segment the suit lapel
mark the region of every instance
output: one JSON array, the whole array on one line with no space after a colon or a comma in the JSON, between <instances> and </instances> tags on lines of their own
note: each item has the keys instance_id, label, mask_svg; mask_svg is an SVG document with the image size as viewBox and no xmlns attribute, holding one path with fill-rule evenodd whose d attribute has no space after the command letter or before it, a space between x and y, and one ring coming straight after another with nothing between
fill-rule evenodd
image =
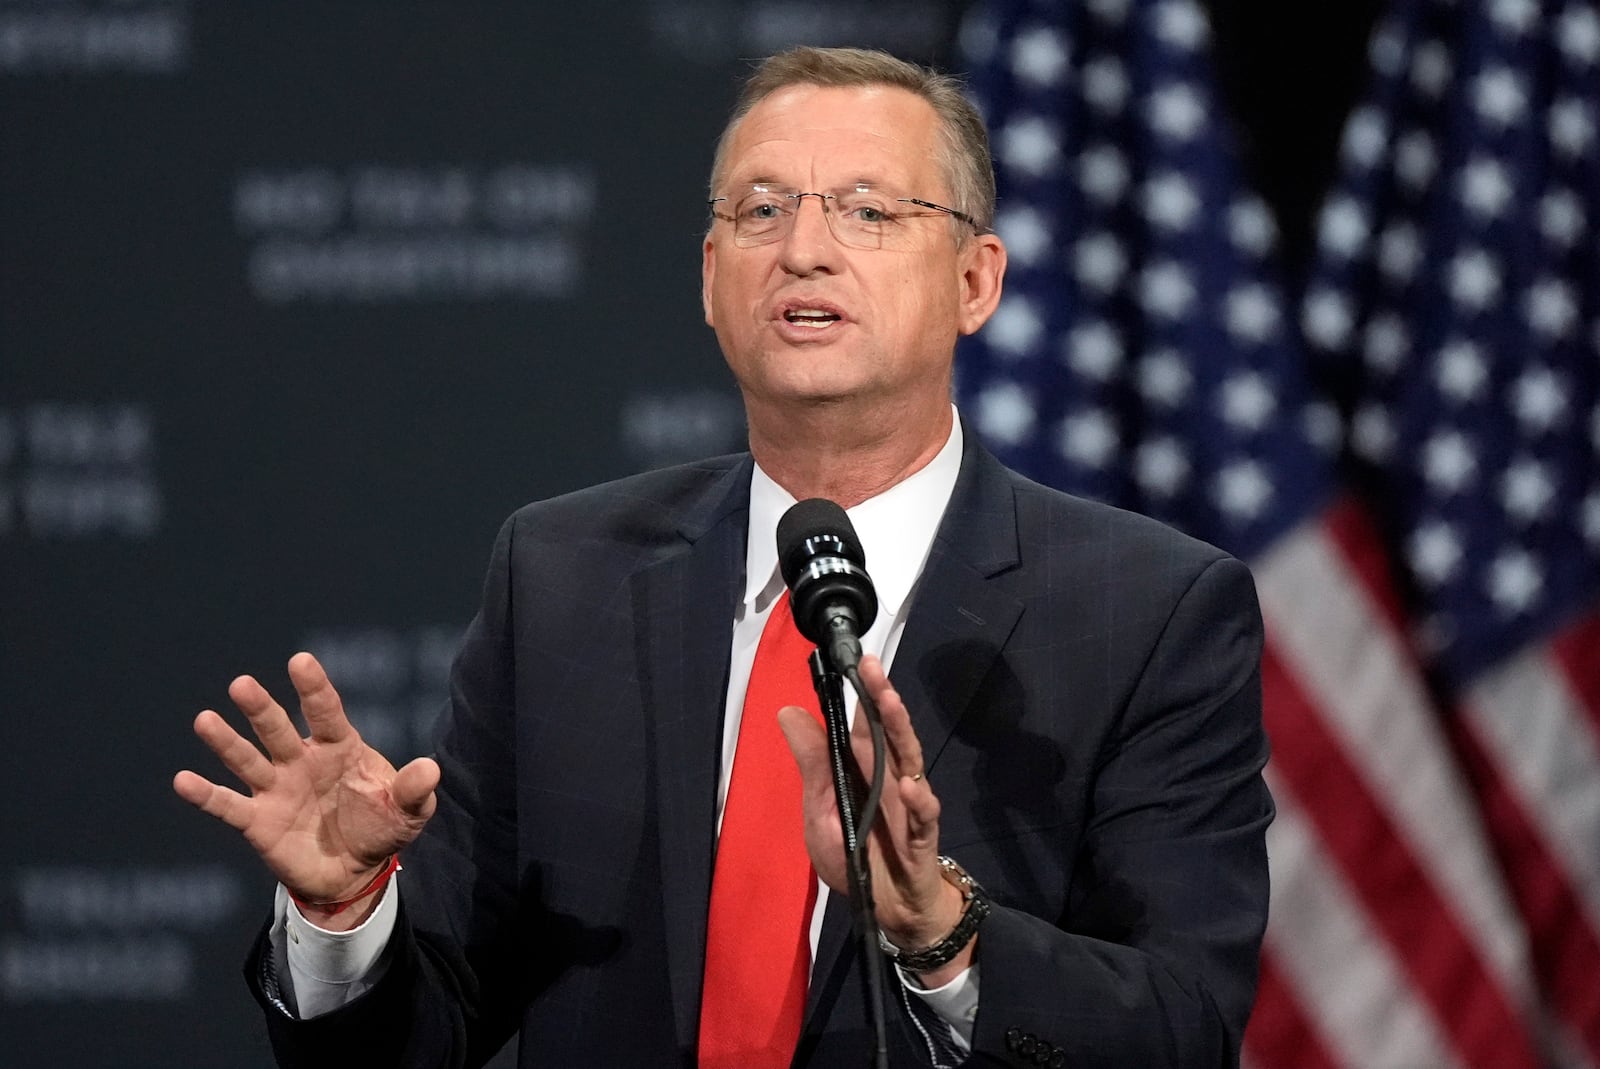
<instances>
[{"instance_id":1,"label":"suit lapel","mask_svg":"<svg viewBox=\"0 0 1600 1069\"><path fill-rule=\"evenodd\" d=\"M714 838L714 820L728 654L733 616L744 569L750 463L747 459L716 481L698 501L685 510L678 530L684 541L634 575L633 591L638 631L641 696L654 729L654 760L665 929L674 1016L680 1049L695 1049Z\"/></svg>"},{"instance_id":2,"label":"suit lapel","mask_svg":"<svg viewBox=\"0 0 1600 1069\"><path fill-rule=\"evenodd\" d=\"M930 773L936 769L937 759L1021 616L1022 602L991 580L1019 562L1018 522L1012 475L967 432L960 474L914 593L904 630L890 669L891 679L907 705ZM855 948L847 905L841 896L831 894L813 973L806 1028L819 1028ZM941 785L941 790L962 789L961 784ZM889 983L897 983L891 969Z\"/></svg>"},{"instance_id":3,"label":"suit lapel","mask_svg":"<svg viewBox=\"0 0 1600 1069\"><path fill-rule=\"evenodd\" d=\"M1023 605L1005 585L991 581L1019 563L1018 519L1012 476L969 435L961 473L914 594L906 626L891 669L891 678L910 711L929 773L935 771L940 754L1014 628Z\"/></svg>"}]
</instances>

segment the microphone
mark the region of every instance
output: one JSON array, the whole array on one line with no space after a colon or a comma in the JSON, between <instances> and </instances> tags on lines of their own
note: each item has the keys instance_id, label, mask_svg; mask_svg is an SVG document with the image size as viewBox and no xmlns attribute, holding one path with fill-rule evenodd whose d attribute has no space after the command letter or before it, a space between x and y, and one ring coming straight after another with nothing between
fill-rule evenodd
<instances>
[{"instance_id":1,"label":"microphone","mask_svg":"<svg viewBox=\"0 0 1600 1069\"><path fill-rule=\"evenodd\" d=\"M865 554L848 516L836 502L815 498L795 503L778 522L776 540L781 574L790 592L794 620L800 633L819 647L811 659L812 676L827 725L830 763L849 881L849 902L861 943L868 1013L874 1039L873 1066L886 1067L888 1063L883 968L866 855L866 840L878 812L885 779L886 744L881 719L857 671L862 654L860 639L877 617L877 596L865 568ZM862 783L861 768L853 758L839 674L848 678L859 696L859 708L871 732L873 752L871 783Z\"/></svg>"},{"instance_id":2,"label":"microphone","mask_svg":"<svg viewBox=\"0 0 1600 1069\"><path fill-rule=\"evenodd\" d=\"M826 650L835 669L843 674L858 666L862 654L860 639L876 619L878 604L873 585L864 567L864 552L846 512L833 501L815 498L798 502L785 513L778 524L776 538L780 571L790 592L795 623L803 636Z\"/></svg>"}]
</instances>

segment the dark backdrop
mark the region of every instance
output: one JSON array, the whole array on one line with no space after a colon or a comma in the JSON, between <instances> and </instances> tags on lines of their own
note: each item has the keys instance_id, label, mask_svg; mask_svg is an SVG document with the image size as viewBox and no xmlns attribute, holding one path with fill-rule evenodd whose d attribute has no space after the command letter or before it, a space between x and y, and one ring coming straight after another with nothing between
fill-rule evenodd
<instances>
[{"instance_id":1,"label":"dark backdrop","mask_svg":"<svg viewBox=\"0 0 1600 1069\"><path fill-rule=\"evenodd\" d=\"M237 966L270 898L271 882L234 834L184 807L168 786L175 768L218 769L188 731L195 711L222 703L232 674L252 671L282 693L287 655L311 647L327 664L362 729L398 762L423 749L458 632L473 611L482 562L500 518L521 502L646 467L740 446L743 430L735 394L698 308L698 248L708 155L746 60L798 41L878 45L950 66L963 4L627 0L578 17L542 3L203 4L166 0L0 0L0 854L0 1061L9 1066L264 1066L270 1060ZM1279 212L1290 262L1305 251L1311 213L1332 165L1338 125L1358 85L1363 39L1374 5L1213 0L1219 70L1249 168Z\"/></svg>"}]
</instances>

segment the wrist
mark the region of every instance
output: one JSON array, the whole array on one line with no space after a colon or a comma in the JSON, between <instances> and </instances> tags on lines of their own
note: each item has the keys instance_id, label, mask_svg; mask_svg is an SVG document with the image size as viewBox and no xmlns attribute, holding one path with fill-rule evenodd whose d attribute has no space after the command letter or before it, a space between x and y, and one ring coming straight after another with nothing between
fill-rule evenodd
<instances>
[{"instance_id":1,"label":"wrist","mask_svg":"<svg viewBox=\"0 0 1600 1069\"><path fill-rule=\"evenodd\" d=\"M937 895L929 907L919 913L888 921L881 920L879 925L883 938L902 951L911 951L934 944L949 934L959 922L966 907L966 897L941 874Z\"/></svg>"},{"instance_id":2,"label":"wrist","mask_svg":"<svg viewBox=\"0 0 1600 1069\"><path fill-rule=\"evenodd\" d=\"M954 923L938 928L939 935L929 938L918 929L911 932L897 931L894 937L880 928L879 935L880 949L904 971L938 983L948 979L971 964L978 927L990 911L990 903L981 886L952 859L940 856L940 874L953 893L959 897L960 907Z\"/></svg>"},{"instance_id":3,"label":"wrist","mask_svg":"<svg viewBox=\"0 0 1600 1069\"><path fill-rule=\"evenodd\" d=\"M319 927L332 931L345 931L357 926L371 913L394 874L401 868L398 855L391 855L352 895L334 900L312 900L300 895L292 889L286 888L290 898L306 920Z\"/></svg>"},{"instance_id":4,"label":"wrist","mask_svg":"<svg viewBox=\"0 0 1600 1069\"><path fill-rule=\"evenodd\" d=\"M290 907L307 926L332 934L346 934L366 924L378 910L385 898L387 887L366 897L342 912L332 915L320 913L313 908L302 908L291 902Z\"/></svg>"},{"instance_id":5,"label":"wrist","mask_svg":"<svg viewBox=\"0 0 1600 1069\"><path fill-rule=\"evenodd\" d=\"M913 973L903 969L899 969L902 976L910 986L927 991L934 991L943 988L976 964L976 952L981 936L975 935L955 958L943 966L927 972Z\"/></svg>"}]
</instances>

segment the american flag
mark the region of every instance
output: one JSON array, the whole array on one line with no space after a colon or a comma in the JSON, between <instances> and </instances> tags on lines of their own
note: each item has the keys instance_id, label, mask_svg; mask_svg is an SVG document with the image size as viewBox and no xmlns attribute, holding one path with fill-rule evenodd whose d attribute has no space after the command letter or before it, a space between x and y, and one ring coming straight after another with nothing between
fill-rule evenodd
<instances>
[{"instance_id":1,"label":"american flag","mask_svg":"<svg viewBox=\"0 0 1600 1069\"><path fill-rule=\"evenodd\" d=\"M1011 253L1005 300L991 323L960 352L958 392L981 436L1011 465L1043 481L1159 517L1241 556L1253 566L1269 635L1262 676L1277 819L1269 834L1273 889L1260 989L1243 1056L1252 1069L1586 1066L1600 1062L1600 620L1586 614L1597 601L1600 281L1587 220L1600 218L1595 136L1600 24L1588 2L1400 0L1373 37L1371 98L1348 123L1342 176L1322 213L1316 266L1301 308L1288 308L1273 260L1273 219L1240 182L1217 105L1205 15L1193 0L980 4L962 31L964 60L993 134L1002 205L997 226Z\"/></svg>"},{"instance_id":2,"label":"american flag","mask_svg":"<svg viewBox=\"0 0 1600 1069\"><path fill-rule=\"evenodd\" d=\"M1522 922L1557 1062L1600 1065L1600 618L1600 407L1600 270L1594 225L1599 220L1600 17L1592 0L1492 0L1476 5L1414 0L1397 7L1372 40L1373 91L1346 128L1343 178L1323 209L1318 258L1303 311L1318 378L1353 409L1351 447L1374 490L1372 505L1407 583L1407 622L1419 655L1449 709L1452 738L1473 785Z\"/></svg>"}]
</instances>

